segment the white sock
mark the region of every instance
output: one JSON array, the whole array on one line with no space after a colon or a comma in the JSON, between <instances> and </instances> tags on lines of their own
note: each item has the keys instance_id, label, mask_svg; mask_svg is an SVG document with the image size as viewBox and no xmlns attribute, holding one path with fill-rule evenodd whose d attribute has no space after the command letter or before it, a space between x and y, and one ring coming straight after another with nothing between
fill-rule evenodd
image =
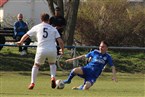
<instances>
[{"instance_id":1,"label":"white sock","mask_svg":"<svg viewBox=\"0 0 145 97\"><path fill-rule=\"evenodd\" d=\"M55 77L56 73L56 68L57 68L55 64L51 64L50 66L50 70L51 78L54 77Z\"/></svg>"},{"instance_id":2,"label":"white sock","mask_svg":"<svg viewBox=\"0 0 145 97\"><path fill-rule=\"evenodd\" d=\"M39 69L39 67L32 67L31 78L31 83L35 83L36 79Z\"/></svg>"}]
</instances>

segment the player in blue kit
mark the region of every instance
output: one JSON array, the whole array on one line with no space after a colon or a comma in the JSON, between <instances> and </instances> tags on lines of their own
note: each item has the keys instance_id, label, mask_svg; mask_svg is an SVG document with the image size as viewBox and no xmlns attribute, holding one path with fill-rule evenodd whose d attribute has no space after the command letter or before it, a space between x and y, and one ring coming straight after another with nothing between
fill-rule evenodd
<instances>
[{"instance_id":1,"label":"player in blue kit","mask_svg":"<svg viewBox=\"0 0 145 97\"><path fill-rule=\"evenodd\" d=\"M76 59L78 59L84 57L89 58L90 60L88 64L82 67L78 67L73 69L70 73L67 80L64 80L65 85L66 84L70 84L72 79L73 79L73 77L77 75L82 78L84 79L84 84L78 87L74 87L73 89L82 90L88 90L96 81L96 80L99 76L103 70L106 64L109 64L112 68L113 77L112 80L117 81L116 76L116 72L114 64L113 64L111 56L107 53L108 48L108 44L104 41L101 41L99 48L99 50L95 50L88 53L89 54L79 56L71 59L66 60L66 62L72 61Z\"/></svg>"}]
</instances>

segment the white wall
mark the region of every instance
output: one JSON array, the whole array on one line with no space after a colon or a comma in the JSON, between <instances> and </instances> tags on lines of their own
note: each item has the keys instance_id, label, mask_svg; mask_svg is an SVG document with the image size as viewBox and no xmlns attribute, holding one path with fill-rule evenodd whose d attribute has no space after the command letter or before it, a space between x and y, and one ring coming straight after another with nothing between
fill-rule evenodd
<instances>
[{"instance_id":1,"label":"white wall","mask_svg":"<svg viewBox=\"0 0 145 97\"><path fill-rule=\"evenodd\" d=\"M18 13L22 13L24 15L24 19L27 20L31 20L31 18L34 22L34 24L36 24L40 23L40 17L41 13L45 12L50 13L48 9L48 6L46 0L9 0L3 7L3 19L6 19L8 17L12 17L16 18L16 17Z\"/></svg>"},{"instance_id":2,"label":"white wall","mask_svg":"<svg viewBox=\"0 0 145 97\"><path fill-rule=\"evenodd\" d=\"M3 20L3 11L1 7L0 9L0 22L4 21Z\"/></svg>"}]
</instances>

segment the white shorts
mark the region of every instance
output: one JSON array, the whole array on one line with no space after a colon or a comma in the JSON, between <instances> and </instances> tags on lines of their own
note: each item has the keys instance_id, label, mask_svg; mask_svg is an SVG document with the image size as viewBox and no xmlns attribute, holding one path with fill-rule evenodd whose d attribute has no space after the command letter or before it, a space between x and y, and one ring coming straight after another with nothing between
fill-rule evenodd
<instances>
[{"instance_id":1,"label":"white shorts","mask_svg":"<svg viewBox=\"0 0 145 97\"><path fill-rule=\"evenodd\" d=\"M48 61L48 63L56 63L57 56L57 52L56 47L55 49L51 49L47 50L49 49L45 50L38 50L38 48L35 56L35 63L39 64L40 65L44 63L47 57Z\"/></svg>"}]
</instances>

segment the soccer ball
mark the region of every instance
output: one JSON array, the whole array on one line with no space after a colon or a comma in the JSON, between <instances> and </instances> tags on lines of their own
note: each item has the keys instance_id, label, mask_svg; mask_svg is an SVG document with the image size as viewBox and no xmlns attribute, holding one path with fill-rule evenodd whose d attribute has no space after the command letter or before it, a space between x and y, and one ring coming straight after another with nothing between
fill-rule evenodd
<instances>
[{"instance_id":1,"label":"soccer ball","mask_svg":"<svg viewBox=\"0 0 145 97\"><path fill-rule=\"evenodd\" d=\"M62 80L58 79L57 81L56 79L56 89L63 89L65 86L64 82Z\"/></svg>"}]
</instances>

